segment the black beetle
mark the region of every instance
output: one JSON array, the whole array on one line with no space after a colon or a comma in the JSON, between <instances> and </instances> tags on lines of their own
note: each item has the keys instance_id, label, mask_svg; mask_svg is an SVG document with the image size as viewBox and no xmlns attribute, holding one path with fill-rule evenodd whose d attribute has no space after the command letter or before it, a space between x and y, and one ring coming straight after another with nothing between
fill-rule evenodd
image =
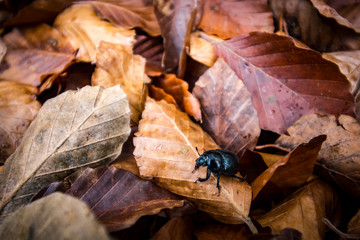
<instances>
[{"instance_id":1,"label":"black beetle","mask_svg":"<svg viewBox=\"0 0 360 240\"><path fill-rule=\"evenodd\" d=\"M237 158L235 154L229 151L219 149L206 151L200 155L197 148L196 149L200 156L196 160L196 164L194 170L195 171L201 166L207 166L207 174L206 178L198 178L197 182L198 181L202 182L209 179L211 172L217 177L217 187L219 191L217 195L220 195L220 187L219 183L220 179L220 174L222 174L240 179L241 181L245 181L246 177L242 178L235 175L239 169Z\"/></svg>"}]
</instances>

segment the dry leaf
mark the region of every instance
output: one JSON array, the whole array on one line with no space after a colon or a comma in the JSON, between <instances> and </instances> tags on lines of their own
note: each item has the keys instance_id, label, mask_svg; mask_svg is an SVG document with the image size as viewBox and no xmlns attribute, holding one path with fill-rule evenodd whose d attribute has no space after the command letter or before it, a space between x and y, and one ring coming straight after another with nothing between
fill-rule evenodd
<instances>
[{"instance_id":1,"label":"dry leaf","mask_svg":"<svg viewBox=\"0 0 360 240\"><path fill-rule=\"evenodd\" d=\"M360 78L360 50L358 51L348 51L340 52L324 53L322 54L323 58L324 58L337 64L339 67L341 71L347 78L351 84L351 88L350 90L353 94L355 97L360 88L358 86L357 88L357 83Z\"/></svg>"},{"instance_id":2,"label":"dry leaf","mask_svg":"<svg viewBox=\"0 0 360 240\"><path fill-rule=\"evenodd\" d=\"M292 38L268 33L254 32L249 34L244 34L229 40L217 44L217 52L229 65L243 81L245 85L252 95L252 99L254 106L257 111L261 128L277 132L283 132L304 114L313 113L346 114L354 115L354 101L349 89L350 85L346 78L339 70L337 65L322 58L320 53L310 50L296 47L293 42Z\"/></svg>"},{"instance_id":3,"label":"dry leaf","mask_svg":"<svg viewBox=\"0 0 360 240\"><path fill-rule=\"evenodd\" d=\"M200 240L225 240L223 239L230 240L248 240L250 235L250 233L248 229L247 229L245 225L232 225L226 224L228 225L220 224L206 224L208 225L201 226L196 228L194 234L195 234L197 239Z\"/></svg>"},{"instance_id":4,"label":"dry leaf","mask_svg":"<svg viewBox=\"0 0 360 240\"><path fill-rule=\"evenodd\" d=\"M28 202L32 195L48 184L64 177L80 168L88 166L95 166L109 162L120 154L123 143L129 135L130 131L129 122L129 110L126 96L119 85L111 88L104 89L100 87L85 87L78 91L68 91L46 102L40 110L37 116L28 129L20 146L7 160L0 176L0 200L1 216L3 217L16 209L21 205Z\"/></svg>"},{"instance_id":5,"label":"dry leaf","mask_svg":"<svg viewBox=\"0 0 360 240\"><path fill-rule=\"evenodd\" d=\"M352 25L355 29L360 29L360 21L359 14L358 14L360 10L360 2L356 1L350 1L349 3L341 5L337 8L334 7L339 14L343 17L347 19ZM340 3L341 3L345 2L341 0Z\"/></svg>"},{"instance_id":6,"label":"dry leaf","mask_svg":"<svg viewBox=\"0 0 360 240\"><path fill-rule=\"evenodd\" d=\"M202 119L199 101L188 91L189 86L188 83L183 80L178 78L173 74L166 74L165 76L159 77L155 83L167 93L174 97L178 106L191 116L197 121L202 121Z\"/></svg>"},{"instance_id":7,"label":"dry leaf","mask_svg":"<svg viewBox=\"0 0 360 240\"><path fill-rule=\"evenodd\" d=\"M203 149L209 150L218 148L214 141L202 130L200 126L192 122L186 114L179 111L174 105L165 103L164 101L158 102L148 98L139 126L139 131L135 135L134 141L135 149L134 153L141 176L148 177L154 177L157 184L174 193L186 197L194 203L198 208L211 214L222 221L237 223L247 222L251 199L251 189L246 182L240 182L238 179L224 176L220 177L221 194L218 197L218 190L216 186L216 177L211 175L210 179L204 182L194 182L200 177L206 177L206 168L201 168L193 173L195 161L198 157L196 146L200 151Z\"/></svg>"},{"instance_id":8,"label":"dry leaf","mask_svg":"<svg viewBox=\"0 0 360 240\"><path fill-rule=\"evenodd\" d=\"M186 52L185 47L189 45L189 37L193 27L197 9L197 1L193 0L172 0L168 1L156 0L154 2L155 13L161 29L161 34L164 39L164 45L165 51L163 57L162 64L166 72L173 72L177 69L178 74L176 75L180 78L184 77L186 58Z\"/></svg>"},{"instance_id":9,"label":"dry leaf","mask_svg":"<svg viewBox=\"0 0 360 240\"><path fill-rule=\"evenodd\" d=\"M152 1L135 0L122 0L118 1L108 0L102 0L100 1L93 1L89 3L96 11L101 17L107 19L111 22L123 28L127 29L131 29L137 27L141 28L152 36L156 36L160 35L160 28L156 18L154 12Z\"/></svg>"},{"instance_id":10,"label":"dry leaf","mask_svg":"<svg viewBox=\"0 0 360 240\"><path fill-rule=\"evenodd\" d=\"M202 7L202 17L198 26L198 27L207 33L216 35L224 39L232 38L243 33L257 31L272 32L274 31L273 18L272 13L266 1L260 0L244 0L240 1L226 0L204 0Z\"/></svg>"},{"instance_id":11,"label":"dry leaf","mask_svg":"<svg viewBox=\"0 0 360 240\"><path fill-rule=\"evenodd\" d=\"M323 115L311 114L303 117L293 124L287 131L290 136L283 135L275 142L282 147L291 148L300 143L306 141L320 134L326 134L327 138L322 147L317 161L321 168L323 168L319 174L324 175L329 179L336 182L339 186L355 197L360 197L360 179L358 174L360 167L359 148L360 144L359 140L360 132L360 126L355 119L349 116L341 115L338 120L333 115Z\"/></svg>"},{"instance_id":12,"label":"dry leaf","mask_svg":"<svg viewBox=\"0 0 360 240\"><path fill-rule=\"evenodd\" d=\"M236 75L234 71L226 64L222 58L219 58L214 65L202 75L196 83L193 93L200 101L204 118L204 128L212 137L219 146L224 149L234 152L239 158L247 147L250 149L255 147L258 138L260 134L259 122L258 117L251 100L251 95L241 80Z\"/></svg>"},{"instance_id":13,"label":"dry leaf","mask_svg":"<svg viewBox=\"0 0 360 240\"><path fill-rule=\"evenodd\" d=\"M360 234L360 208L354 216L353 216L348 224L347 229L347 233L350 234Z\"/></svg>"},{"instance_id":14,"label":"dry leaf","mask_svg":"<svg viewBox=\"0 0 360 240\"><path fill-rule=\"evenodd\" d=\"M138 55L133 55L131 50L126 46L119 44L115 44L107 42L101 42L96 56L97 66L91 80L92 85L99 85L103 87L109 87L120 84L127 96L129 103L131 114L131 120L137 124L140 118L144 105L147 94L144 84L150 82L150 80L145 73L145 59Z\"/></svg>"},{"instance_id":15,"label":"dry leaf","mask_svg":"<svg viewBox=\"0 0 360 240\"><path fill-rule=\"evenodd\" d=\"M7 47L3 40L4 39L0 39L0 63L2 62L5 55L7 51Z\"/></svg>"},{"instance_id":16,"label":"dry leaf","mask_svg":"<svg viewBox=\"0 0 360 240\"><path fill-rule=\"evenodd\" d=\"M279 234L282 229L287 228L292 228L301 232L304 239L324 239L326 228L322 222L322 218L331 218L334 211L338 204L337 195L334 189L326 183L320 180L316 180L308 184L294 193L285 201L258 219L256 220L264 227L269 225L274 233Z\"/></svg>"},{"instance_id":17,"label":"dry leaf","mask_svg":"<svg viewBox=\"0 0 360 240\"><path fill-rule=\"evenodd\" d=\"M157 101L165 100L168 104L169 103L173 104L178 107L178 106L175 100L172 95L171 95L167 93L161 88L159 88L153 85L149 85L149 93L150 97Z\"/></svg>"},{"instance_id":18,"label":"dry leaf","mask_svg":"<svg viewBox=\"0 0 360 240\"><path fill-rule=\"evenodd\" d=\"M216 60L216 56L214 42L218 42L223 40L219 38L214 36L208 35L203 34L205 33L199 32L195 32L190 34L190 51L188 51L189 56L196 60L197 61L209 67L213 66Z\"/></svg>"},{"instance_id":19,"label":"dry leaf","mask_svg":"<svg viewBox=\"0 0 360 240\"><path fill-rule=\"evenodd\" d=\"M258 200L267 199L273 197L278 197L277 191L280 189L285 194L290 190L291 190L295 187L299 187L308 181L309 177L311 177L318 154L322 144L326 139L326 135L322 135L310 140L308 143L301 144L295 148L295 149L272 165L254 180L251 184L253 191L253 200L260 194ZM267 193L267 197L262 196Z\"/></svg>"},{"instance_id":20,"label":"dry leaf","mask_svg":"<svg viewBox=\"0 0 360 240\"><path fill-rule=\"evenodd\" d=\"M41 106L41 105L36 99L37 89L34 87L20 83L4 81L0 81L0 153L0 163L4 163L7 158L13 153L20 144L24 134L31 122L36 116Z\"/></svg>"},{"instance_id":21,"label":"dry leaf","mask_svg":"<svg viewBox=\"0 0 360 240\"><path fill-rule=\"evenodd\" d=\"M8 48L8 50L3 62L1 64L0 78L4 80L20 82L34 86L39 86L48 75L57 74L61 73L66 68L71 65L74 58L74 50L66 39L55 29L45 24L43 24L38 26L30 28L25 28L20 30L15 28L10 33L6 34L3 38Z\"/></svg>"},{"instance_id":22,"label":"dry leaf","mask_svg":"<svg viewBox=\"0 0 360 240\"><path fill-rule=\"evenodd\" d=\"M77 239L81 240L96 239L111 239L104 226L100 225L86 204L72 197L59 193L55 193L21 208L6 218L0 226L0 239L7 239Z\"/></svg>"},{"instance_id":23,"label":"dry leaf","mask_svg":"<svg viewBox=\"0 0 360 240\"><path fill-rule=\"evenodd\" d=\"M176 217L171 219L150 239L153 240L163 240L167 239L178 240L193 240L193 231L194 225L192 222L190 217Z\"/></svg>"},{"instance_id":24,"label":"dry leaf","mask_svg":"<svg viewBox=\"0 0 360 240\"><path fill-rule=\"evenodd\" d=\"M135 40L134 41L135 32L132 30L121 29L108 22L102 20L96 13L90 5L86 4L77 4L79 5L74 5L66 9L65 11L58 15L54 22L54 26L59 29L60 32L67 37L75 49L79 49L77 55L77 59L82 61L95 62L97 50L101 41L105 41L117 44L121 44L130 48L131 48Z\"/></svg>"}]
</instances>

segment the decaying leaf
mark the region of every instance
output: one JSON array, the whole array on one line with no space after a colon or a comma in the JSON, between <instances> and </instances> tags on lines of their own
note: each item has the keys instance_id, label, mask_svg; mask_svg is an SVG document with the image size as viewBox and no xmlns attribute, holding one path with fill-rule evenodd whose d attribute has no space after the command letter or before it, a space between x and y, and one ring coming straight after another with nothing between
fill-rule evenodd
<instances>
[{"instance_id":1,"label":"decaying leaf","mask_svg":"<svg viewBox=\"0 0 360 240\"><path fill-rule=\"evenodd\" d=\"M135 147L134 154L141 176L148 177L155 177L154 181L162 187L174 193L185 197L192 201L198 208L209 213L222 221L234 223L241 223L247 221L251 199L251 189L246 182L240 182L238 179L224 176L220 177L221 194L218 197L218 190L216 186L216 177L212 174L210 179L204 182L195 182L200 177L206 177L206 168L201 168L193 173L195 161L198 157L196 147L201 151L205 150L217 149L218 147L208 134L203 131L200 126L192 122L186 114L179 111L174 105L165 103L164 101L158 102L148 98L139 126L139 131L135 134L134 143Z\"/></svg>"},{"instance_id":2,"label":"decaying leaf","mask_svg":"<svg viewBox=\"0 0 360 240\"><path fill-rule=\"evenodd\" d=\"M8 48L8 50L3 62L1 64L0 78L9 81L14 81L35 86L39 86L42 82L43 79L49 75L61 73L71 62L75 57L75 51L67 40L67 39L62 36L59 31L45 24L34 27L21 29L16 28L4 36L4 41Z\"/></svg>"},{"instance_id":3,"label":"decaying leaf","mask_svg":"<svg viewBox=\"0 0 360 240\"><path fill-rule=\"evenodd\" d=\"M86 4L78 4L70 7L60 14L57 17L54 22L54 26L59 29L60 32L67 37L75 49L79 49L77 55L78 60L90 62L95 62L97 50L101 41L105 41L118 44L122 44L131 48L135 40L134 41L135 32L132 30L121 29L108 22L102 20L96 13L90 5Z\"/></svg>"},{"instance_id":4,"label":"decaying leaf","mask_svg":"<svg viewBox=\"0 0 360 240\"><path fill-rule=\"evenodd\" d=\"M103 87L109 87L120 84L127 96L129 103L131 114L131 120L137 124L140 118L144 105L147 94L144 84L150 82L150 80L145 73L145 59L138 55L133 55L131 49L124 45L105 42L101 42L96 56L97 66L91 80L92 85L99 85Z\"/></svg>"},{"instance_id":5,"label":"decaying leaf","mask_svg":"<svg viewBox=\"0 0 360 240\"><path fill-rule=\"evenodd\" d=\"M208 35L203 34L205 33L199 32L195 32L190 34L190 51L188 52L189 56L190 56L197 61L209 67L213 66L216 60L215 46L214 42L218 42L223 40L219 38L214 36Z\"/></svg>"},{"instance_id":6,"label":"decaying leaf","mask_svg":"<svg viewBox=\"0 0 360 240\"><path fill-rule=\"evenodd\" d=\"M237 77L235 73L225 62L222 58L219 58L214 65L201 76L194 87L193 92L201 104L204 122L204 128L221 148L234 152L239 158L245 149L255 147L258 138L260 134L259 122L258 117L251 100L251 95L241 80Z\"/></svg>"},{"instance_id":7,"label":"decaying leaf","mask_svg":"<svg viewBox=\"0 0 360 240\"><path fill-rule=\"evenodd\" d=\"M55 193L51 195L30 204L19 209L15 212L7 217L0 226L0 239L77 239L81 240L96 239L111 239L106 230L97 220L86 204L70 196L60 193Z\"/></svg>"},{"instance_id":8,"label":"decaying leaf","mask_svg":"<svg viewBox=\"0 0 360 240\"><path fill-rule=\"evenodd\" d=\"M360 179L358 173L360 169L360 148L359 138L360 134L360 126L355 119L349 116L342 115L337 120L335 116L329 115L310 114L303 117L293 124L287 131L290 136L283 135L275 142L280 146L288 148L292 148L298 144L307 141L320 134L327 134L327 139L320 150L317 162L320 168L323 168L320 175L324 175L331 180L336 182L343 189L356 197L360 197Z\"/></svg>"},{"instance_id":9,"label":"decaying leaf","mask_svg":"<svg viewBox=\"0 0 360 240\"><path fill-rule=\"evenodd\" d=\"M308 181L309 177L311 177L318 154L322 144L326 139L326 135L321 135L311 140L307 143L299 145L295 149L272 165L255 179L251 184L253 191L253 200L259 195L259 193L267 191L267 195L274 196L280 188L282 192L285 193L295 187L299 187Z\"/></svg>"},{"instance_id":10,"label":"decaying leaf","mask_svg":"<svg viewBox=\"0 0 360 240\"><path fill-rule=\"evenodd\" d=\"M272 32L274 31L273 18L272 13L266 1L260 0L244 0L240 1L226 0L207 0L202 2L202 16L198 27L207 33L216 35L224 39L232 38L243 33L257 31Z\"/></svg>"},{"instance_id":11,"label":"decaying leaf","mask_svg":"<svg viewBox=\"0 0 360 240\"><path fill-rule=\"evenodd\" d=\"M299 48L295 46L292 38L268 33L254 32L249 34L244 34L229 40L216 44L217 52L229 65L243 81L245 85L252 95L252 99L254 106L257 111L261 128L277 132L283 132L304 114L313 113L346 114L354 115L354 100L349 90L350 85L346 78L339 70L337 65L322 58L320 53L307 49Z\"/></svg>"},{"instance_id":12,"label":"decaying leaf","mask_svg":"<svg viewBox=\"0 0 360 240\"><path fill-rule=\"evenodd\" d=\"M341 71L347 78L351 84L351 88L350 90L353 94L355 97L359 90L359 87L357 87L358 81L360 78L360 50L357 51L346 51L340 52L324 53L322 54L323 58L324 58L337 64L339 67Z\"/></svg>"},{"instance_id":13,"label":"decaying leaf","mask_svg":"<svg viewBox=\"0 0 360 240\"><path fill-rule=\"evenodd\" d=\"M153 240L169 239L178 240L191 240L193 239L193 235L192 230L193 232L194 225L192 222L190 217L176 217L171 219L150 239Z\"/></svg>"},{"instance_id":14,"label":"decaying leaf","mask_svg":"<svg viewBox=\"0 0 360 240\"><path fill-rule=\"evenodd\" d=\"M88 166L95 166L109 162L120 154L123 142L127 139L130 133L129 121L130 122L128 103L125 94L118 85L111 88L104 89L100 87L85 87L78 91L68 91L46 102L40 110L36 118L31 124L26 133L21 144L14 153L7 159L0 177L0 199L1 217L5 216L16 209L21 205L28 202L32 195L48 184L61 179L80 168Z\"/></svg>"},{"instance_id":15,"label":"decaying leaf","mask_svg":"<svg viewBox=\"0 0 360 240\"><path fill-rule=\"evenodd\" d=\"M182 78L185 70L186 54L185 47L189 45L189 37L193 27L197 10L197 1L193 0L172 0L168 1L156 0L154 2L155 13L159 23L162 37L164 38L164 47L165 51L162 59L163 66L166 72L172 72L177 69L178 77Z\"/></svg>"},{"instance_id":16,"label":"decaying leaf","mask_svg":"<svg viewBox=\"0 0 360 240\"><path fill-rule=\"evenodd\" d=\"M167 93L174 97L178 106L191 116L197 121L202 121L202 119L199 101L188 91L189 86L188 83L181 79L176 77L176 75L172 74L166 74L165 76L159 77L155 83L160 87Z\"/></svg>"},{"instance_id":17,"label":"decaying leaf","mask_svg":"<svg viewBox=\"0 0 360 240\"><path fill-rule=\"evenodd\" d=\"M326 230L326 226L322 222L322 218L333 218L332 214L336 211L336 207L338 207L338 201L336 191L329 185L319 179L308 184L294 193L289 198L266 214L256 220L264 227L269 225L274 233L279 234L282 229L287 228L292 228L301 232L303 239L324 239Z\"/></svg>"},{"instance_id":18,"label":"decaying leaf","mask_svg":"<svg viewBox=\"0 0 360 240\"><path fill-rule=\"evenodd\" d=\"M100 1L92 1L89 3L96 11L101 17L107 19L111 22L117 25L126 29L131 29L135 27L139 27L148 33L152 36L157 36L161 34L159 25L157 20L155 16L152 1L135 0L123 0L119 1L107 0Z\"/></svg>"},{"instance_id":19,"label":"decaying leaf","mask_svg":"<svg viewBox=\"0 0 360 240\"><path fill-rule=\"evenodd\" d=\"M29 85L14 82L0 81L0 163L4 163L7 158L13 153L20 144L24 134L31 122L35 117L41 106L41 105L36 99L37 89Z\"/></svg>"}]
</instances>

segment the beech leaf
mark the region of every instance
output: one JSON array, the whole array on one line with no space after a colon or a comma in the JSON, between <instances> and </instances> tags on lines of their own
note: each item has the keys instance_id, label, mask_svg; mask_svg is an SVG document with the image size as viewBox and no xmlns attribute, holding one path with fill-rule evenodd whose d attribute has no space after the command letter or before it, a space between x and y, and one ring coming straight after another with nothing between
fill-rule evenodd
<instances>
[{"instance_id":1,"label":"beech leaf","mask_svg":"<svg viewBox=\"0 0 360 240\"><path fill-rule=\"evenodd\" d=\"M41 105L36 99L37 89L34 87L16 82L0 81L0 147L0 162L3 163L16 149L20 145L22 138L31 122L36 116L41 106Z\"/></svg>"},{"instance_id":2,"label":"beech leaf","mask_svg":"<svg viewBox=\"0 0 360 240\"><path fill-rule=\"evenodd\" d=\"M188 51L189 56L199 62L209 67L213 66L216 60L215 45L216 42L222 41L223 40L219 38L214 36L204 34L203 32L195 32L190 34L190 51Z\"/></svg>"},{"instance_id":3,"label":"beech leaf","mask_svg":"<svg viewBox=\"0 0 360 240\"><path fill-rule=\"evenodd\" d=\"M100 87L85 87L78 91L68 91L46 102L40 110L36 118L31 124L26 133L21 144L5 163L4 168L0 176L0 200L1 216L5 216L16 209L21 205L28 202L32 195L48 184L60 179L82 167L104 164L114 159L120 154L122 145L130 134L128 103L125 94L118 85L111 88L104 89Z\"/></svg>"},{"instance_id":4,"label":"beech leaf","mask_svg":"<svg viewBox=\"0 0 360 240\"><path fill-rule=\"evenodd\" d=\"M350 85L346 78L339 70L337 65L322 58L320 53L311 50L296 47L292 38L269 33L259 32L248 33L217 44L217 52L229 65L243 81L245 85L251 94L254 106L258 113L260 128L282 133L298 119L302 116L311 113L348 114L354 116L354 100L349 90Z\"/></svg>"},{"instance_id":5,"label":"beech leaf","mask_svg":"<svg viewBox=\"0 0 360 240\"><path fill-rule=\"evenodd\" d=\"M150 82L150 80L145 73L145 59L138 55L133 55L131 49L124 45L105 42L101 42L99 46L97 55L96 56L97 65L91 79L92 85L99 85L103 87L110 87L119 84L126 93L129 103L131 114L131 120L137 124L142 112L147 94L144 84Z\"/></svg>"},{"instance_id":6,"label":"beech leaf","mask_svg":"<svg viewBox=\"0 0 360 240\"><path fill-rule=\"evenodd\" d=\"M195 182L200 177L206 177L206 168L202 168L194 172L195 160L199 157L195 148L209 150L219 148L207 133L203 131L200 126L192 122L186 114L179 111L173 104L169 104L163 101L157 102L148 97L142 119L139 123L139 131L135 134L134 143L135 147L134 154L141 176L148 177L155 177L154 181L162 187L174 193L185 197L192 201L198 208L209 213L219 220L234 223L240 223L244 221L249 224L248 216L251 199L251 189L246 182L240 182L238 179L225 176L220 177L221 194L218 197L218 190L216 186L216 177L212 174L210 179L204 182Z\"/></svg>"},{"instance_id":7,"label":"beech leaf","mask_svg":"<svg viewBox=\"0 0 360 240\"><path fill-rule=\"evenodd\" d=\"M8 216L0 226L0 239L25 239L29 238L38 239L77 239L81 240L96 239L111 239L107 232L105 227L100 224L95 217L86 204L75 198L61 193L55 193L21 208L12 214Z\"/></svg>"},{"instance_id":8,"label":"beech leaf","mask_svg":"<svg viewBox=\"0 0 360 240\"><path fill-rule=\"evenodd\" d=\"M321 171L318 173L333 181L334 181L343 189L355 197L360 197L360 179L359 175L360 167L360 159L359 155L360 151L360 142L359 138L360 134L360 126L356 119L349 116L343 115L337 120L335 116L329 115L310 114L303 117L293 124L287 131L290 136L282 135L276 142L277 145L287 148L292 148L301 142L308 141L315 136L321 134L325 134L328 136L319 153L319 156L317 161L318 165L316 170Z\"/></svg>"},{"instance_id":9,"label":"beech leaf","mask_svg":"<svg viewBox=\"0 0 360 240\"><path fill-rule=\"evenodd\" d=\"M239 1L225 0L207 0L202 2L202 16L198 27L207 33L216 35L224 39L232 38L243 33L255 31L274 32L273 18L272 13L265 0L245 0Z\"/></svg>"},{"instance_id":10,"label":"beech leaf","mask_svg":"<svg viewBox=\"0 0 360 240\"><path fill-rule=\"evenodd\" d=\"M68 8L60 14L57 17L54 22L54 26L59 29L60 32L67 37L75 49L79 49L77 55L78 60L90 62L95 62L97 49L101 41L105 41L113 43L122 44L131 48L135 40L134 41L135 32L132 30L121 29L108 22L104 21L99 17L91 6L87 4L77 4Z\"/></svg>"},{"instance_id":11,"label":"beech leaf","mask_svg":"<svg viewBox=\"0 0 360 240\"><path fill-rule=\"evenodd\" d=\"M285 201L277 206L269 212L262 216L256 220L264 227L269 225L274 233L279 234L282 229L287 228L292 228L301 232L303 239L325 239L326 226L322 222L322 218L331 218L333 214L338 206L338 198L334 189L326 183L320 180L315 180L294 193Z\"/></svg>"},{"instance_id":12,"label":"beech leaf","mask_svg":"<svg viewBox=\"0 0 360 240\"><path fill-rule=\"evenodd\" d=\"M234 71L226 64L222 58L219 58L214 65L203 74L196 83L192 93L199 99L204 117L204 128L213 138L220 147L235 153L239 158L245 148L254 148L260 133L259 122L257 114L251 100L251 95L243 83L236 75Z\"/></svg>"}]
</instances>

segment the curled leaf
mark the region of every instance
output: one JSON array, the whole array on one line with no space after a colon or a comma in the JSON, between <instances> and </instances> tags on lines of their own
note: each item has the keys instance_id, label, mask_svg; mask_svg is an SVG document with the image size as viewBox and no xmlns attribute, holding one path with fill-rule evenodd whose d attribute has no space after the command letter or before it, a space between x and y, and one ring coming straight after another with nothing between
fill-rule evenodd
<instances>
[{"instance_id":1,"label":"curled leaf","mask_svg":"<svg viewBox=\"0 0 360 240\"><path fill-rule=\"evenodd\" d=\"M111 88L104 89L100 87L85 87L78 91L68 91L46 102L40 110L37 116L28 129L19 147L9 158L4 165L4 169L0 175L0 201L1 216L3 217L16 209L21 205L28 202L32 195L48 184L61 179L80 168L88 166L96 166L113 160L120 154L123 142L128 138L130 132L128 103L125 94L121 89L119 85Z\"/></svg>"},{"instance_id":2,"label":"curled leaf","mask_svg":"<svg viewBox=\"0 0 360 240\"><path fill-rule=\"evenodd\" d=\"M251 190L249 186L246 182L241 182L237 179L225 176L220 177L221 194L218 197L218 191L216 185L216 177L211 175L210 179L204 182L194 182L200 177L206 177L206 168L201 168L197 171L193 172L196 160L198 156L197 152L195 148L209 150L218 148L210 136L203 131L200 126L192 122L185 113L180 112L174 105L165 103L164 101L158 102L148 98L139 126L139 131L135 134L134 143L135 147L134 154L141 176L148 177L154 177L155 182L162 187L181 196L185 196L195 204L198 208L211 214L218 219L227 222L235 223L248 222L248 215L250 206L251 196Z\"/></svg>"},{"instance_id":3,"label":"curled leaf","mask_svg":"<svg viewBox=\"0 0 360 240\"><path fill-rule=\"evenodd\" d=\"M214 42L218 42L223 40L214 36L206 35L204 33L200 32L195 32L190 34L190 51L188 52L189 56L190 56L197 61L209 67L213 66L216 60L215 46Z\"/></svg>"}]
</instances>

